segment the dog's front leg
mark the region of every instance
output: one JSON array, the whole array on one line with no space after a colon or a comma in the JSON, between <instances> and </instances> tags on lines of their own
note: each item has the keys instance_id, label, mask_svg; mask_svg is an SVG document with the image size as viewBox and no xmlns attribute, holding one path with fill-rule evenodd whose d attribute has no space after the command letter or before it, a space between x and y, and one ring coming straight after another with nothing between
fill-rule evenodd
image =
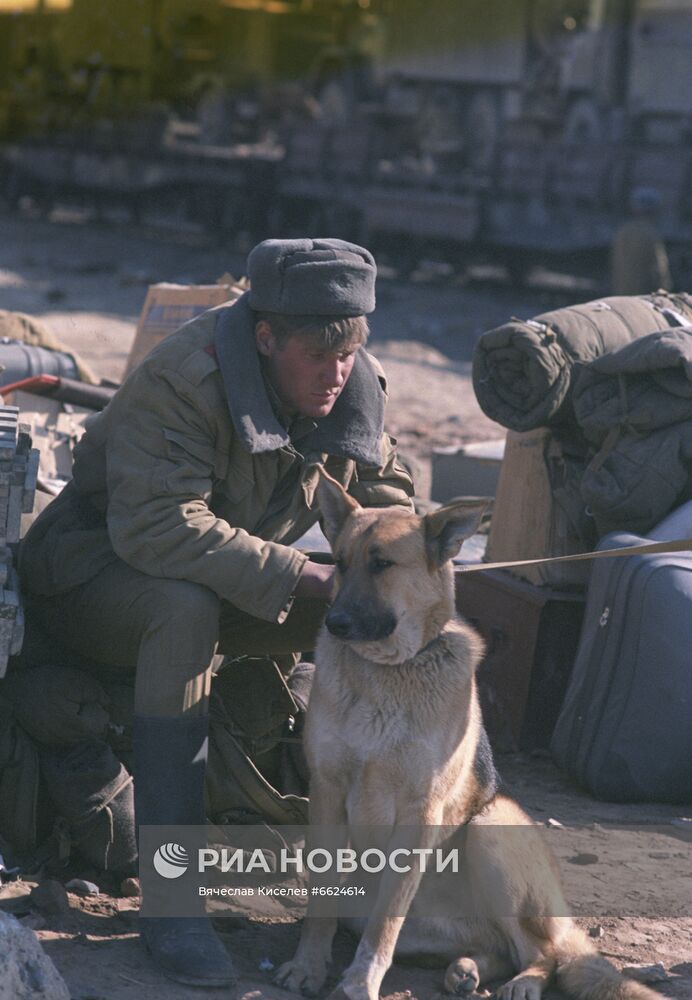
<instances>
[{"instance_id":1,"label":"dog's front leg","mask_svg":"<svg viewBox=\"0 0 692 1000\"><path fill-rule=\"evenodd\" d=\"M402 825L396 827L388 843L386 853L389 860L396 850L397 867L410 869L404 873L398 872L388 862L383 871L369 919L353 960L336 989L330 995L329 1000L377 1000L382 979L392 962L397 940L405 918L418 888L423 872L422 859L426 857L425 853L413 853L435 848L439 841L439 825L442 817L436 811L424 815L401 820Z\"/></svg>"},{"instance_id":2,"label":"dog's front leg","mask_svg":"<svg viewBox=\"0 0 692 1000\"><path fill-rule=\"evenodd\" d=\"M333 939L337 928L337 918L334 912L335 900L319 892L320 887L334 883L334 873L310 873L308 893L308 910L302 926L300 942L293 959L281 966L273 979L276 983L291 991L311 995L318 993L325 981L331 956ZM309 809L310 825L307 848L308 852L317 847L325 849L335 858L338 849L347 846L348 837L344 796L337 784L318 780L312 776L310 784L310 804Z\"/></svg>"}]
</instances>

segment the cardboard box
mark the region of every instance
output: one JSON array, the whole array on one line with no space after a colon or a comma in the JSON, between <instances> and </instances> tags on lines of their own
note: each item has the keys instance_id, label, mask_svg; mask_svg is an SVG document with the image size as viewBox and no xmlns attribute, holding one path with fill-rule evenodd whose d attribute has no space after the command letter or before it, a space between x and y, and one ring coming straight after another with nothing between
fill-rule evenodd
<instances>
[{"instance_id":1,"label":"cardboard box","mask_svg":"<svg viewBox=\"0 0 692 1000\"><path fill-rule=\"evenodd\" d=\"M84 433L84 423L94 411L73 405L66 405L55 399L19 390L12 393L12 402L19 407L22 422L28 425L33 441L33 446L40 452L40 472L43 479L68 481L72 475L72 453L75 445Z\"/></svg>"},{"instance_id":2,"label":"cardboard box","mask_svg":"<svg viewBox=\"0 0 692 1000\"><path fill-rule=\"evenodd\" d=\"M508 432L498 484L485 560L491 562L573 554L585 550L566 516L553 499L545 455L552 442L548 429L540 428L527 432ZM537 585L549 585L555 587L586 587L591 561L560 563L545 566L518 567L510 571L516 576Z\"/></svg>"},{"instance_id":3,"label":"cardboard box","mask_svg":"<svg viewBox=\"0 0 692 1000\"><path fill-rule=\"evenodd\" d=\"M184 285L161 283L149 286L144 305L140 316L134 341L127 363L125 375L129 374L157 344L182 325L208 309L239 297L246 289L244 283L227 276L217 283L209 285Z\"/></svg>"},{"instance_id":4,"label":"cardboard box","mask_svg":"<svg viewBox=\"0 0 692 1000\"><path fill-rule=\"evenodd\" d=\"M444 503L456 496L464 495L481 496L495 496L505 444L504 438L487 441L434 449L432 453L432 467L431 500Z\"/></svg>"}]
</instances>

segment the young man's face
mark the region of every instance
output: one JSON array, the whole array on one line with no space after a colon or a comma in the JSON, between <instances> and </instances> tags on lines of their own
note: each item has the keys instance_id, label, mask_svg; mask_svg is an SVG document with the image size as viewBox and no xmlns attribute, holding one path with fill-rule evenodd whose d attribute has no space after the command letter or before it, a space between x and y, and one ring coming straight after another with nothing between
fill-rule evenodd
<instances>
[{"instance_id":1,"label":"young man's face","mask_svg":"<svg viewBox=\"0 0 692 1000\"><path fill-rule=\"evenodd\" d=\"M277 341L266 322L260 321L256 327L256 342L258 351L265 357L267 374L288 416L302 415L314 418L324 417L330 412L344 387L351 373L359 345L347 345L337 351L325 349L315 336L308 334L293 334L281 343Z\"/></svg>"}]
</instances>

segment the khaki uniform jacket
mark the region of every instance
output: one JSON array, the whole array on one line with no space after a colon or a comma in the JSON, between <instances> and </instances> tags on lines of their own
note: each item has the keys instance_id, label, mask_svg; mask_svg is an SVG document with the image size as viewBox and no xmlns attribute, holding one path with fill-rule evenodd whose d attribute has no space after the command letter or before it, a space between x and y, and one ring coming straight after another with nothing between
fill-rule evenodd
<instances>
[{"instance_id":1,"label":"khaki uniform jacket","mask_svg":"<svg viewBox=\"0 0 692 1000\"><path fill-rule=\"evenodd\" d=\"M411 507L412 482L397 459L394 443L377 425L377 413L361 419L359 432L375 441L374 460L369 463L348 456L348 450L369 452L337 427L345 443L333 452L312 449L316 437L324 443L323 428L303 417L289 437L270 409L253 337L254 318L243 298L236 303L208 311L162 342L128 378L106 409L89 420L86 433L75 450L74 479L36 520L21 547L20 570L25 592L46 595L63 592L89 580L117 557L148 575L198 582L244 611L267 621L283 621L307 556L290 545L318 520L315 492L319 462L364 506L402 504ZM361 385L385 397L384 378L376 362L361 350L352 374L332 414L353 384L356 403L360 401L356 368L360 365ZM219 332L236 340L222 341L227 361L219 363ZM259 412L243 412L256 404Z\"/></svg>"}]
</instances>

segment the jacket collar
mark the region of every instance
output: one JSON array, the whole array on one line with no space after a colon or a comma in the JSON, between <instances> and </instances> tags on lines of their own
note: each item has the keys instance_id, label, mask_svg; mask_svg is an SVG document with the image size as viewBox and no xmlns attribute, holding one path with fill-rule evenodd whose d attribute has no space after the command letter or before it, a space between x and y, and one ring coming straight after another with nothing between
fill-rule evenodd
<instances>
[{"instance_id":1,"label":"jacket collar","mask_svg":"<svg viewBox=\"0 0 692 1000\"><path fill-rule=\"evenodd\" d=\"M218 310L214 345L224 384L229 411L236 431L248 451L253 454L268 452L291 445L289 434L277 418L268 396L254 337L255 315L249 306L248 293L244 293L232 306ZM330 413L325 417L315 421L314 429L301 439L301 452L314 452L352 459L365 465L378 466L381 462L380 444L384 425L384 391L376 371L365 351L359 350L349 379Z\"/></svg>"}]
</instances>

